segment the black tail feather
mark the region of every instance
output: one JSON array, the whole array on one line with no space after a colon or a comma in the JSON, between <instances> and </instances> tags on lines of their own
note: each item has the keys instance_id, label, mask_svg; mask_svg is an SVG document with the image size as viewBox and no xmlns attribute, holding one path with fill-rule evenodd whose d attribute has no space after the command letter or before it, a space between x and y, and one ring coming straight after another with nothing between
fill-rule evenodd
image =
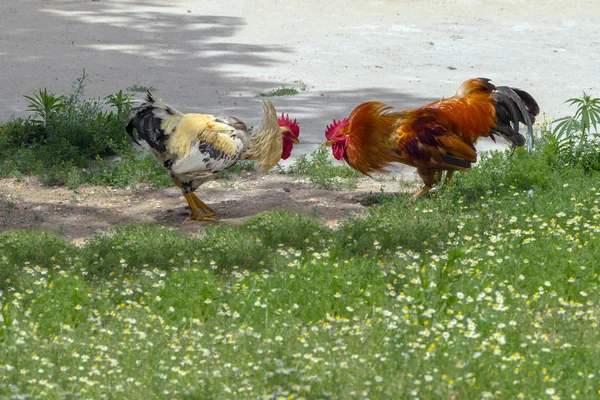
<instances>
[{"instance_id":1,"label":"black tail feather","mask_svg":"<svg viewBox=\"0 0 600 400\"><path fill-rule=\"evenodd\" d=\"M533 123L539 112L539 107L537 103L530 94L522 90L503 86L495 88L491 95L495 102L496 106L497 127L491 131L491 135L498 134L502 136L515 146L523 146L527 141L530 151L533 147ZM527 140L519 133L519 128L520 122L527 126Z\"/></svg>"},{"instance_id":2,"label":"black tail feather","mask_svg":"<svg viewBox=\"0 0 600 400\"><path fill-rule=\"evenodd\" d=\"M520 98L523 102L529 114L530 120L535 123L535 117L539 114L540 110L538 103L535 100L530 94L524 91L517 88L511 88Z\"/></svg>"},{"instance_id":3,"label":"black tail feather","mask_svg":"<svg viewBox=\"0 0 600 400\"><path fill-rule=\"evenodd\" d=\"M455 166L460 168L469 169L471 168L471 162L465 160L454 156L450 154L446 154L442 156L442 161L447 164Z\"/></svg>"},{"instance_id":4,"label":"black tail feather","mask_svg":"<svg viewBox=\"0 0 600 400\"><path fill-rule=\"evenodd\" d=\"M151 104L155 102L156 102L156 100L153 94L148 90L147 89L146 96L146 103L150 103Z\"/></svg>"},{"instance_id":5,"label":"black tail feather","mask_svg":"<svg viewBox=\"0 0 600 400\"><path fill-rule=\"evenodd\" d=\"M133 119L129 121L129 122L125 128L125 130L127 133L138 146L142 146L141 145L138 141L136 135L134 135L134 127Z\"/></svg>"},{"instance_id":6,"label":"black tail feather","mask_svg":"<svg viewBox=\"0 0 600 400\"><path fill-rule=\"evenodd\" d=\"M154 112L159 106L155 105L156 99L148 90L145 101L138 107L134 108L129 112L133 115L125 129L134 142L140 145L138 139L145 141L152 148L160 152L166 151L166 146L165 142L166 138L165 134L161 127L162 118L155 116ZM161 106L170 114L176 113L176 111L165 105ZM134 128L137 134L134 134Z\"/></svg>"}]
</instances>

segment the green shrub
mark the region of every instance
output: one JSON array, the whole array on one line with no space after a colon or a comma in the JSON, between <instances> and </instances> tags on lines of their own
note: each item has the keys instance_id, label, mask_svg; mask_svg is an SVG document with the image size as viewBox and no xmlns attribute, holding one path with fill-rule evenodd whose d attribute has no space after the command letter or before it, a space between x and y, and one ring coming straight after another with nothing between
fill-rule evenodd
<instances>
[{"instance_id":1,"label":"green shrub","mask_svg":"<svg viewBox=\"0 0 600 400\"><path fill-rule=\"evenodd\" d=\"M12 149L29 147L33 144L39 142L41 138L41 133L39 129L36 129L36 123L30 119L17 118L0 125L0 154L5 154Z\"/></svg>"},{"instance_id":2,"label":"green shrub","mask_svg":"<svg viewBox=\"0 0 600 400\"><path fill-rule=\"evenodd\" d=\"M99 156L119 154L129 151L132 142L124 132L127 113L131 107L132 95L123 94L122 90L105 98L83 99L83 93L86 76L85 71L82 77L77 79L72 93L60 96L43 89L33 96L25 96L29 103L28 110L33 113L30 119L14 119L3 125L0 131L0 141L5 157L27 148L46 166L54 166L62 164L84 167L88 165L90 160ZM107 106L113 109L107 111Z\"/></svg>"},{"instance_id":3,"label":"green shrub","mask_svg":"<svg viewBox=\"0 0 600 400\"><path fill-rule=\"evenodd\" d=\"M0 177L18 176L39 174L43 172L46 166L45 160L39 158L37 153L34 150L25 148L18 149L14 149L12 153L7 155L5 154L0 161Z\"/></svg>"},{"instance_id":4,"label":"green shrub","mask_svg":"<svg viewBox=\"0 0 600 400\"><path fill-rule=\"evenodd\" d=\"M577 106L575 115L560 118L549 123L545 121L541 124L544 138L548 143L546 150L546 156L557 164L578 165L587 171L600 170L600 142L597 129L600 118L600 98L593 98L584 92L582 97L569 99L567 103Z\"/></svg>"},{"instance_id":5,"label":"green shrub","mask_svg":"<svg viewBox=\"0 0 600 400\"><path fill-rule=\"evenodd\" d=\"M43 183L50 185L60 185L67 184L71 189L85 183L119 186L126 186L148 182L155 186L163 186L170 182L163 169L149 153L135 154L131 148L131 140L124 130L133 97L121 91L103 98L83 99L84 82L87 77L84 70L83 75L75 81L72 93L60 96L43 89L33 96L25 96L29 103L28 110L33 113L29 119L17 118L0 125L0 177L31 175L38 175ZM121 158L116 162L110 162L101 157L118 154Z\"/></svg>"},{"instance_id":6,"label":"green shrub","mask_svg":"<svg viewBox=\"0 0 600 400\"><path fill-rule=\"evenodd\" d=\"M310 178L311 182L321 188L335 190L350 189L354 187L358 178L363 175L344 164L336 164L333 160L330 153L330 149L324 146L320 146L309 156L303 155L297 158L294 164L289 168L288 172L293 175L306 176Z\"/></svg>"},{"instance_id":7,"label":"green shrub","mask_svg":"<svg viewBox=\"0 0 600 400\"><path fill-rule=\"evenodd\" d=\"M99 155L106 155L119 154L129 149L131 145L130 138L124 134L124 127L126 123L126 115L131 106L132 96L124 94L120 91L103 99L83 99L84 82L86 77L85 70L83 76L76 81L73 93L60 97L61 101L58 107L52 107L47 111L37 112L37 116L44 116L43 135L45 146L57 149L66 147L68 150L58 154L59 159L66 161L72 161L76 166L81 166L83 160L92 159ZM105 111L106 104L117 110L115 111ZM40 108L32 102L30 108L35 109Z\"/></svg>"}]
</instances>

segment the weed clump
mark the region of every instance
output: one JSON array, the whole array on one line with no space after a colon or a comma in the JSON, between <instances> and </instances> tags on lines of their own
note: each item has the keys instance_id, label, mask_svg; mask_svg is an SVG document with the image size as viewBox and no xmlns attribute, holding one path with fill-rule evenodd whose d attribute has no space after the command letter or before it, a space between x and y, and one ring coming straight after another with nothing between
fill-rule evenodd
<instances>
[{"instance_id":1,"label":"weed clump","mask_svg":"<svg viewBox=\"0 0 600 400\"><path fill-rule=\"evenodd\" d=\"M299 93L299 92L296 88L290 87L283 87L281 88L272 90L267 92L263 92L259 93L259 96L264 97L269 97L288 96L295 95Z\"/></svg>"},{"instance_id":2,"label":"weed clump","mask_svg":"<svg viewBox=\"0 0 600 400\"><path fill-rule=\"evenodd\" d=\"M131 107L133 97L121 91L103 98L85 99L83 96L86 77L85 69L83 75L74 82L73 91L65 95L57 95L44 89L32 96L25 96L29 103L28 109L33 115L26 119L20 118L14 119L0 126L0 153L2 160L0 164L0 176L39 175L43 182L51 185L68 183L72 185L86 180L84 175L89 175L87 171L80 170L92 166L96 160L109 156L123 156L131 154L131 140L123 131L128 112Z\"/></svg>"},{"instance_id":3,"label":"weed clump","mask_svg":"<svg viewBox=\"0 0 600 400\"><path fill-rule=\"evenodd\" d=\"M120 187L132 186L141 183L157 187L168 186L172 184L164 169L147 150L133 151L131 139L123 132L133 101L133 95L120 91L102 98L84 99L84 89L87 76L85 72L75 81L71 94L58 95L44 89L32 96L25 96L29 103L28 110L33 114L28 118L16 118L0 125L0 177L21 177L35 175L39 177L42 183L49 185L66 185L74 190L82 184L89 184Z\"/></svg>"},{"instance_id":4,"label":"weed clump","mask_svg":"<svg viewBox=\"0 0 600 400\"><path fill-rule=\"evenodd\" d=\"M297 158L294 164L288 169L288 173L298 176L303 176L307 177L317 186L325 189L336 190L351 189L355 187L356 182L362 175L358 172L344 164L338 163L333 160L327 147L321 146L314 151L310 156L303 155Z\"/></svg>"},{"instance_id":5,"label":"weed clump","mask_svg":"<svg viewBox=\"0 0 600 400\"><path fill-rule=\"evenodd\" d=\"M598 125L600 121L600 98L594 98L584 92L582 97L569 99L567 103L576 106L575 114L557 119L547 119L540 124L544 141L548 143L545 149L545 155L554 166L568 165L580 167L587 171L600 171L600 141L598 131Z\"/></svg>"}]
</instances>

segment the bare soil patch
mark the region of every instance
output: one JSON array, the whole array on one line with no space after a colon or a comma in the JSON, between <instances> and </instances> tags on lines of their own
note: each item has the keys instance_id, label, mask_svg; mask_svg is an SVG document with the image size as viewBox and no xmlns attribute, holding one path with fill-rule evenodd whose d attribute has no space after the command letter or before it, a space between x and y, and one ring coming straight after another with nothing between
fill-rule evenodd
<instances>
[{"instance_id":1,"label":"bare soil patch","mask_svg":"<svg viewBox=\"0 0 600 400\"><path fill-rule=\"evenodd\" d=\"M115 226L140 223L152 223L166 226L183 232L194 233L212 224L239 224L262 212L276 210L287 210L311 216L333 227L350 216L362 212L368 206L378 202L382 188L386 196L407 191L410 185L405 176L386 176L375 179L360 178L354 190L334 191L317 188L306 179L278 173L263 174L246 172L229 179L212 181L200 187L196 193L204 201L216 210L219 218L218 222L184 222L190 212L180 190L176 187L159 189L146 187L122 188L83 186L74 191L64 187L50 187L40 184L36 178L0 180L0 231L31 229L55 232L78 243L84 241L98 232Z\"/></svg>"}]
</instances>

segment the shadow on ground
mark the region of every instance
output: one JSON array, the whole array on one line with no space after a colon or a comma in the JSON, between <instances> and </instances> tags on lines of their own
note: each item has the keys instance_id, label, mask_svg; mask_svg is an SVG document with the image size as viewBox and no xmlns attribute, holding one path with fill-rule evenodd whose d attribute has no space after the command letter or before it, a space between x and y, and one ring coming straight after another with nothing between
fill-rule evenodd
<instances>
[{"instance_id":1,"label":"shadow on ground","mask_svg":"<svg viewBox=\"0 0 600 400\"><path fill-rule=\"evenodd\" d=\"M182 7L155 1L126 1L108 0L87 2L23 0L18 4L3 1L0 5L0 22L3 26L0 68L6 76L17 79L16 85L21 91L17 96L0 93L0 121L12 115L26 115L26 100L20 95L31 94L44 86L57 93L69 92L71 83L86 69L89 78L86 88L88 94L106 95L134 86L155 88L157 95L183 112L189 111L234 115L255 126L260 120L260 93L282 86L281 82L265 79L252 79L230 71L232 67L261 67L267 70L280 64L279 56L295 52L292 48L274 45L258 45L233 42L246 23L243 18L219 15L200 15L186 12ZM302 129L301 144L294 155L310 152L316 144L322 142L325 127L331 119L347 116L361 101L380 100L399 108L413 108L436 99L410 96L394 88L374 88L369 89L313 92L309 90L298 95L271 98L279 110L288 112L300 121ZM25 3L29 9L27 13L21 12Z\"/></svg>"},{"instance_id":2,"label":"shadow on ground","mask_svg":"<svg viewBox=\"0 0 600 400\"><path fill-rule=\"evenodd\" d=\"M120 189L96 187L82 187L75 192L63 187L51 187L40 185L34 178L19 182L12 180L0 180L0 231L35 229L51 231L72 239L80 240L91 237L96 233L116 226L139 223L156 223L182 232L195 233L204 228L215 224L210 222L183 222L190 213L179 189L175 187L163 189ZM404 192L409 189L405 181L400 179L375 180L366 178L359 180L356 190L334 191L317 188L303 178L280 174L245 173L231 180L209 182L197 191L198 196L216 210L219 220L217 224L241 224L262 212L284 210L309 216L333 227L352 216L363 212L368 207L390 197L390 193Z\"/></svg>"},{"instance_id":3,"label":"shadow on ground","mask_svg":"<svg viewBox=\"0 0 600 400\"><path fill-rule=\"evenodd\" d=\"M153 87L159 96L184 112L191 111L234 115L255 126L260 120L260 93L283 85L264 76L255 80L230 71L243 67L277 67L280 63L278 56L293 54L295 49L276 45L258 45L235 42L247 22L242 18L222 15L190 13L162 1L129 1L107 0L82 2L60 1L20 0L19 3L0 2L1 46L0 68L7 77L14 77L21 94L30 94L45 87L57 93L68 92L73 81L85 68L89 77L86 92L104 96L133 86ZM181 224L186 215L185 203L179 195L160 190L114 190L103 188L84 188L77 193L61 188L43 187L34 182L17 185L12 181L0 186L5 198L17 193L17 200L1 200L0 230L38 228L49 229L74 238L85 237L114 225L136 222L156 222L187 231L199 230L198 224ZM239 221L267 210L286 209L311 215L332 225L365 208L359 203L372 204L365 196L378 195L381 185L388 185L387 192L397 191L403 185L365 180L357 191L327 192L284 176L263 182L242 176L233 179L230 188L215 184L200 188L199 195L214 206L225 223ZM400 109L417 107L437 99L412 96L393 88L373 88L333 91L301 91L299 95L271 98L279 111L286 111L299 120L302 128L301 143L294 151L295 156L310 152L324 140L324 128L334 118L345 118L355 106L364 101L380 100ZM26 102L24 98L0 93L0 121L13 114L25 116Z\"/></svg>"}]
</instances>

